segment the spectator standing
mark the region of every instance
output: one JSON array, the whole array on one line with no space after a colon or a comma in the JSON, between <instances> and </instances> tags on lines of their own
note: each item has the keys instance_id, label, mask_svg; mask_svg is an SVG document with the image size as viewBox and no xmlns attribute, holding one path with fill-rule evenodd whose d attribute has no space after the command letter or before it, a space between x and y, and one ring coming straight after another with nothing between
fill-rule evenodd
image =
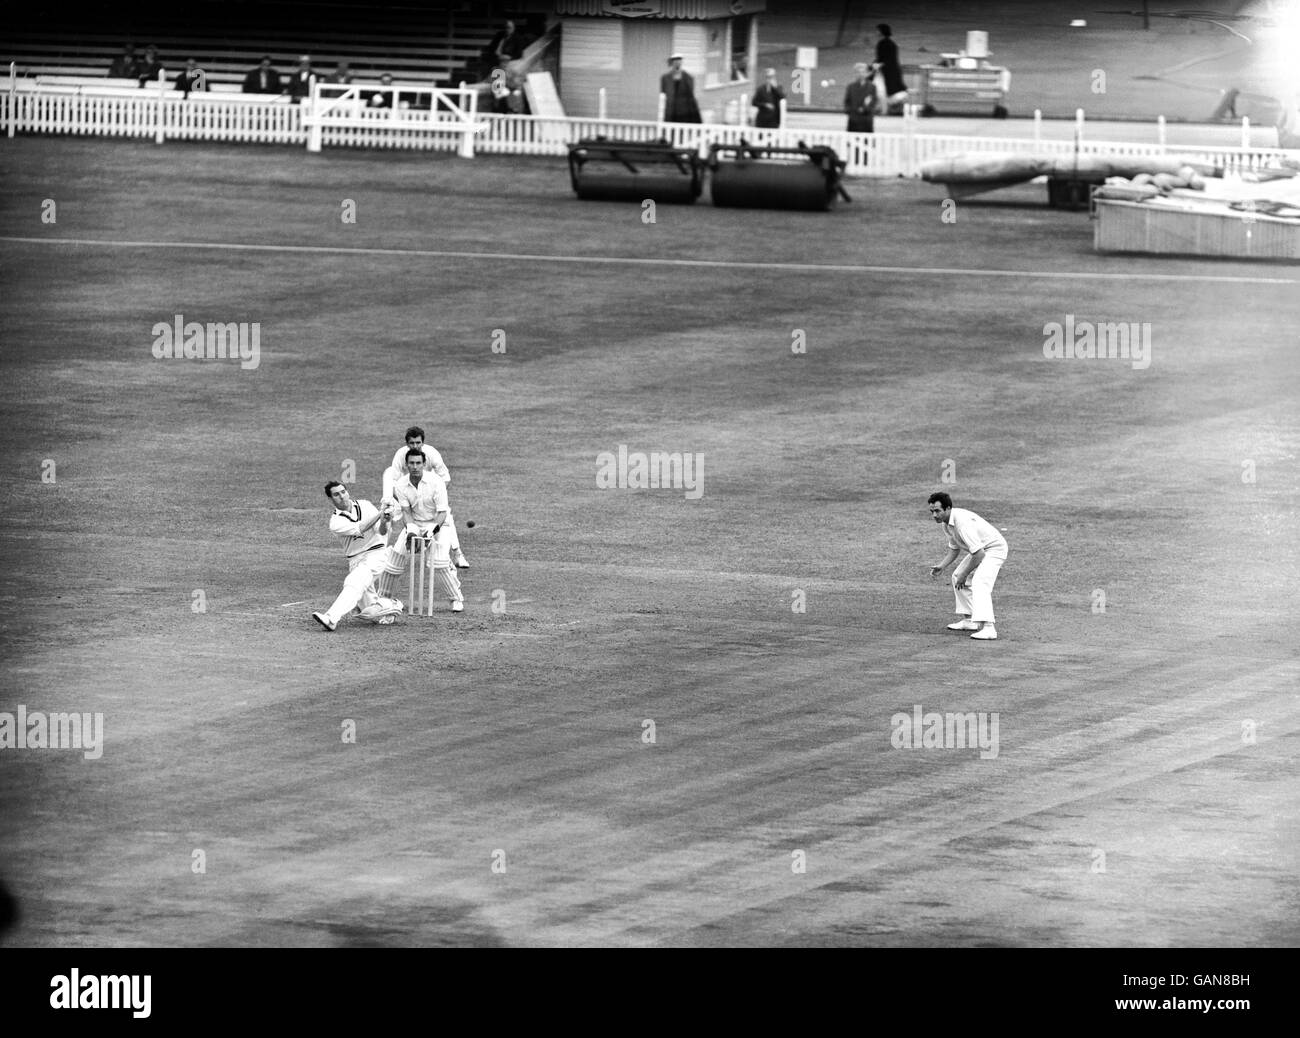
<instances>
[{"instance_id":1,"label":"spectator standing","mask_svg":"<svg viewBox=\"0 0 1300 1038\"><path fill-rule=\"evenodd\" d=\"M504 65L521 57L528 44L527 38L517 30L516 23L508 20L502 29L494 39L493 58L500 65Z\"/></svg>"},{"instance_id":2,"label":"spectator standing","mask_svg":"<svg viewBox=\"0 0 1300 1038\"><path fill-rule=\"evenodd\" d=\"M327 78L326 82L333 84L348 85L354 80L347 61L341 61L336 64L335 71Z\"/></svg>"},{"instance_id":3,"label":"spectator standing","mask_svg":"<svg viewBox=\"0 0 1300 1038\"><path fill-rule=\"evenodd\" d=\"M889 114L901 114L901 107L907 97L907 88L903 77L897 44L892 37L892 28L887 24L882 23L877 26L882 38L876 43L876 63L883 77L885 97L887 102Z\"/></svg>"},{"instance_id":4,"label":"spectator standing","mask_svg":"<svg viewBox=\"0 0 1300 1038\"><path fill-rule=\"evenodd\" d=\"M756 110L754 124L758 128L780 128L782 121L782 106L785 100L784 92L777 82L777 74L775 68L767 68L764 74L764 83L756 90L751 103Z\"/></svg>"},{"instance_id":5,"label":"spectator standing","mask_svg":"<svg viewBox=\"0 0 1300 1038\"><path fill-rule=\"evenodd\" d=\"M121 78L138 79L140 66L140 60L135 54L134 45L129 43L124 46L123 53L116 58L112 63L108 74L110 78Z\"/></svg>"},{"instance_id":6,"label":"spectator standing","mask_svg":"<svg viewBox=\"0 0 1300 1038\"><path fill-rule=\"evenodd\" d=\"M873 78L866 63L857 63L854 67L856 78L847 85L844 101L844 110L848 117L847 132L870 133L874 128L874 115L877 105L877 94Z\"/></svg>"},{"instance_id":7,"label":"spectator standing","mask_svg":"<svg viewBox=\"0 0 1300 1038\"><path fill-rule=\"evenodd\" d=\"M282 92L281 78L278 72L273 68L271 56L267 55L262 58L258 67L251 70L245 77L242 88L242 93L257 94L278 94Z\"/></svg>"},{"instance_id":8,"label":"spectator standing","mask_svg":"<svg viewBox=\"0 0 1300 1038\"><path fill-rule=\"evenodd\" d=\"M683 57L679 54L674 54L668 59L669 71L661 76L660 91L665 97L664 122L689 123L701 123L702 119L694 94L694 79L682 69Z\"/></svg>"}]
</instances>

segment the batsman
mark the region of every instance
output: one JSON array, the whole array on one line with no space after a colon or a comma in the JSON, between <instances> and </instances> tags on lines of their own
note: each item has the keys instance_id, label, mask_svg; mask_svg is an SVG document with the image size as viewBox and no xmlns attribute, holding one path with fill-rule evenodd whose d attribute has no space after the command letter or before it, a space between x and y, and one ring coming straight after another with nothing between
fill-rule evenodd
<instances>
[{"instance_id":1,"label":"batsman","mask_svg":"<svg viewBox=\"0 0 1300 1038\"><path fill-rule=\"evenodd\" d=\"M425 454L414 446L406 452L407 472L394 485L393 496L405 522L405 534L393 548L393 553L406 556L399 561L395 556L394 565L431 565L435 585L450 600L452 612L463 612L464 600L459 578L451 559L452 531L448 523L449 507L446 485L439 477L425 470ZM410 552L410 538L414 535L430 540L432 551Z\"/></svg>"}]
</instances>

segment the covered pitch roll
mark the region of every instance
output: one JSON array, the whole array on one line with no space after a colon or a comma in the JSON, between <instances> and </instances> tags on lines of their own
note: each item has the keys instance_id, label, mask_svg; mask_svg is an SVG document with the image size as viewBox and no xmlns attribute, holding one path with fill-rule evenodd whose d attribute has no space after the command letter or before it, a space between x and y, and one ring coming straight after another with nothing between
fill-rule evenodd
<instances>
[{"instance_id":1,"label":"covered pitch roll","mask_svg":"<svg viewBox=\"0 0 1300 1038\"><path fill-rule=\"evenodd\" d=\"M665 140L649 141L627 141L598 137L583 139L569 147L569 165L573 189L581 200L598 200L641 201L649 197L656 202L692 204L702 192L702 162L693 149L675 147Z\"/></svg>"},{"instance_id":2,"label":"covered pitch roll","mask_svg":"<svg viewBox=\"0 0 1300 1038\"><path fill-rule=\"evenodd\" d=\"M712 145L708 162L711 173L711 192L713 203L718 206L810 210L828 210L837 197L850 200L841 183L845 164L830 147L781 147L753 146L743 142L737 145Z\"/></svg>"}]
</instances>

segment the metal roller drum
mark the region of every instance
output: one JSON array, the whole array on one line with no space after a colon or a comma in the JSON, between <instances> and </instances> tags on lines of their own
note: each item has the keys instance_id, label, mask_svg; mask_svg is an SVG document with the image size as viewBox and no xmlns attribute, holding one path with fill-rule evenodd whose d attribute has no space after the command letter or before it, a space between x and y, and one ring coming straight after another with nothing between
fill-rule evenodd
<instances>
[{"instance_id":1,"label":"metal roller drum","mask_svg":"<svg viewBox=\"0 0 1300 1038\"><path fill-rule=\"evenodd\" d=\"M821 170L810 163L796 164L747 160L720 163L711 176L711 193L713 204L717 206L803 210L825 210L829 208L834 194Z\"/></svg>"},{"instance_id":2,"label":"metal roller drum","mask_svg":"<svg viewBox=\"0 0 1300 1038\"><path fill-rule=\"evenodd\" d=\"M849 199L840 182L845 165L828 146L810 148L754 147L742 142L738 145L713 145L710 150L711 196L715 206L801 210L828 210L837 198Z\"/></svg>"},{"instance_id":3,"label":"metal roller drum","mask_svg":"<svg viewBox=\"0 0 1300 1038\"><path fill-rule=\"evenodd\" d=\"M693 204L699 192L698 185L693 185L692 180L677 173L632 173L609 168L594 169L586 167L577 171L574 180L574 187L577 197L584 200L641 201L648 198L658 203Z\"/></svg>"},{"instance_id":4,"label":"metal roller drum","mask_svg":"<svg viewBox=\"0 0 1300 1038\"><path fill-rule=\"evenodd\" d=\"M605 138L586 138L569 147L569 163L572 187L578 198L585 200L641 201L652 198L656 203L692 204L702 192L703 165L696 150L676 147L665 140L651 141L630 141Z\"/></svg>"}]
</instances>

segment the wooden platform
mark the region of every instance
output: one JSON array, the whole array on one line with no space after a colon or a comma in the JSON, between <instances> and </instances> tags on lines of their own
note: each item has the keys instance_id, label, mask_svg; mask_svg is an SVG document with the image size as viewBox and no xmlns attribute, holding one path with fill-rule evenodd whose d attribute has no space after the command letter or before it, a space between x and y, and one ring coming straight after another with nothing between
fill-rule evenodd
<instances>
[{"instance_id":1,"label":"wooden platform","mask_svg":"<svg viewBox=\"0 0 1300 1038\"><path fill-rule=\"evenodd\" d=\"M1188 203L1180 207L1163 202L1143 202L1098 198L1095 203L1095 247L1097 251L1283 260L1300 260L1300 220L1274 217L1261 212L1242 212L1222 207Z\"/></svg>"}]
</instances>

